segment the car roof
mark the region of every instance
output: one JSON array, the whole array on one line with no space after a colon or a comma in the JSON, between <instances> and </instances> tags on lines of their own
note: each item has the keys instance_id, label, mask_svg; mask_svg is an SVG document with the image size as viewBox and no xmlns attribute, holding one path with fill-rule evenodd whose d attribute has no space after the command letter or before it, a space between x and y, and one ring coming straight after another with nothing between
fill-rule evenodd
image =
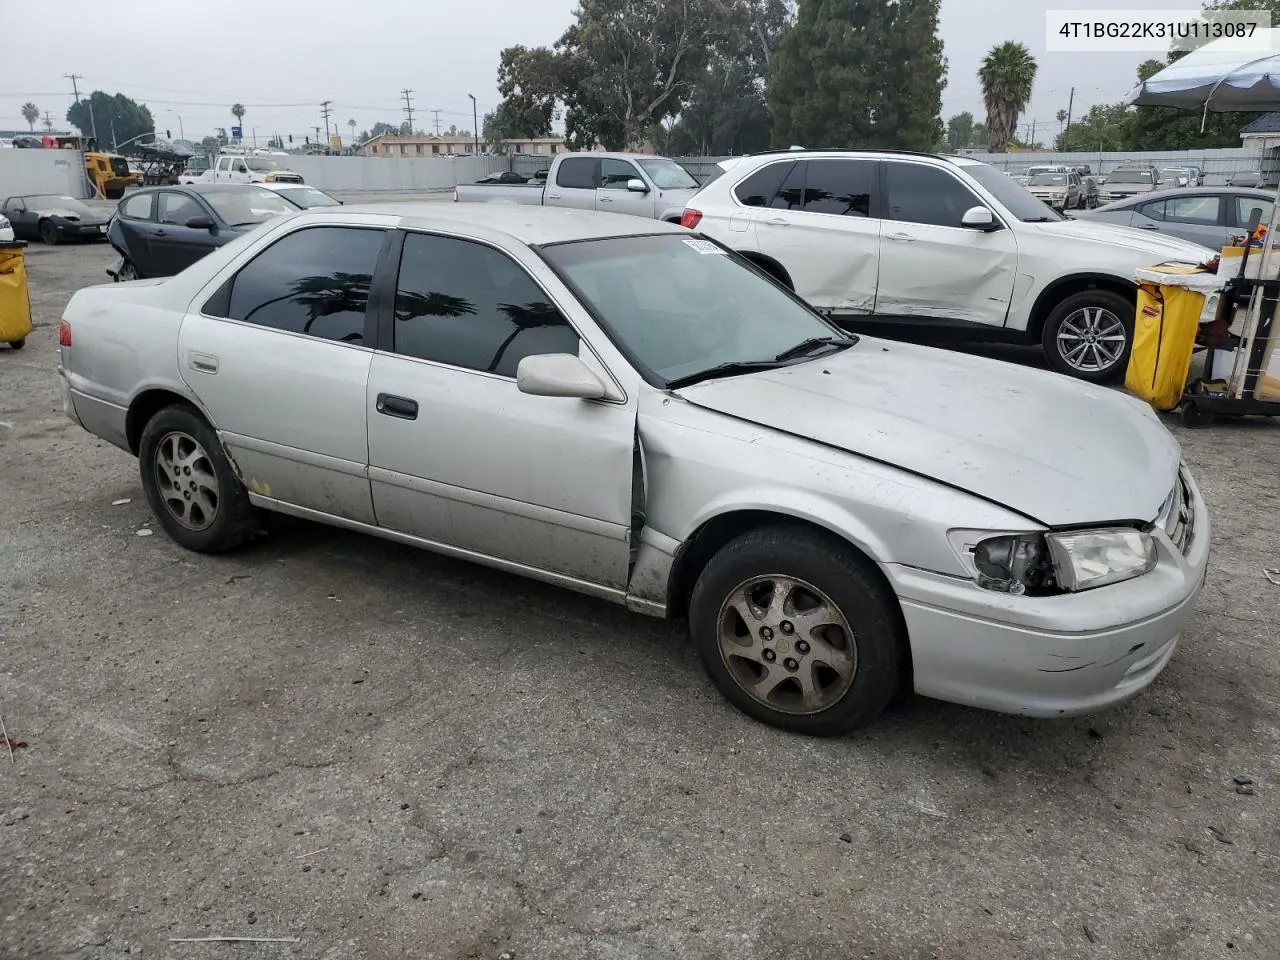
<instances>
[{"instance_id":1,"label":"car roof","mask_svg":"<svg viewBox=\"0 0 1280 960\"><path fill-rule=\"evenodd\" d=\"M463 233L469 228L488 233L501 233L529 245L536 245L583 240L671 233L690 236L690 231L677 225L645 218L575 209L499 203L458 204L445 201L418 201L346 205L338 213L332 208L323 208L323 212L301 213L299 217L333 218L351 215L372 214L399 216L402 228L457 230Z\"/></svg>"},{"instance_id":2,"label":"car roof","mask_svg":"<svg viewBox=\"0 0 1280 960\"><path fill-rule=\"evenodd\" d=\"M1213 187L1179 188L1175 187L1139 193L1132 197L1116 201L1114 205L1127 204L1134 201L1147 202L1156 199L1175 197L1212 195L1217 196L1240 196L1268 200L1274 199L1274 192L1264 189L1240 187Z\"/></svg>"},{"instance_id":3,"label":"car roof","mask_svg":"<svg viewBox=\"0 0 1280 960\"><path fill-rule=\"evenodd\" d=\"M188 191L200 194L206 194L242 191L262 188L264 184L200 182L202 183L164 185L145 187L127 194L125 198L144 193L153 193L163 190L171 190Z\"/></svg>"}]
</instances>

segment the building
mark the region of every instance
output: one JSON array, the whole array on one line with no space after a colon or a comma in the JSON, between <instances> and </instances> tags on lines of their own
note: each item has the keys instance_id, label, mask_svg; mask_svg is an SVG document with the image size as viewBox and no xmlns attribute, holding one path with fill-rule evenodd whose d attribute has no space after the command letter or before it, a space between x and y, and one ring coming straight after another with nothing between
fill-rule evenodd
<instances>
[{"instance_id":1,"label":"building","mask_svg":"<svg viewBox=\"0 0 1280 960\"><path fill-rule=\"evenodd\" d=\"M364 154L371 156L402 157L463 156L475 154L476 142L473 137L416 134L412 135L383 134L368 141L363 146ZM549 156L566 151L566 146L563 138L557 137L514 139L503 141L500 149L507 153ZM480 152L486 152L489 146L481 140Z\"/></svg>"},{"instance_id":2,"label":"building","mask_svg":"<svg viewBox=\"0 0 1280 960\"><path fill-rule=\"evenodd\" d=\"M1240 133L1243 147L1260 153L1280 146L1280 112L1270 112L1263 115L1241 128Z\"/></svg>"}]
</instances>

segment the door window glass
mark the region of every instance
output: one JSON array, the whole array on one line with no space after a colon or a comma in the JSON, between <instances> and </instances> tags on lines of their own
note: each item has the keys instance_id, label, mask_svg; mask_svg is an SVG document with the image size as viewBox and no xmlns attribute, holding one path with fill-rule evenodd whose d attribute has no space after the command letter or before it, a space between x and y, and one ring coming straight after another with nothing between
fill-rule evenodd
<instances>
[{"instance_id":1,"label":"door window glass","mask_svg":"<svg viewBox=\"0 0 1280 960\"><path fill-rule=\"evenodd\" d=\"M397 285L393 348L399 354L514 378L519 361L526 356L553 353L578 354L578 335L521 265L502 252L480 243L425 234L409 234L405 239Z\"/></svg>"},{"instance_id":2,"label":"door window glass","mask_svg":"<svg viewBox=\"0 0 1280 960\"><path fill-rule=\"evenodd\" d=\"M248 173L248 168L246 163L242 160L235 162L234 168L234 172L239 173Z\"/></svg>"},{"instance_id":3,"label":"door window glass","mask_svg":"<svg viewBox=\"0 0 1280 960\"><path fill-rule=\"evenodd\" d=\"M805 200L803 210L808 213L820 213L869 218L871 198L876 182L876 162L859 160L809 160L804 193Z\"/></svg>"},{"instance_id":4,"label":"door window glass","mask_svg":"<svg viewBox=\"0 0 1280 960\"><path fill-rule=\"evenodd\" d=\"M788 173L769 205L774 209L789 210L798 210L802 208L805 177L806 162L797 162Z\"/></svg>"},{"instance_id":5,"label":"door window glass","mask_svg":"<svg viewBox=\"0 0 1280 960\"><path fill-rule=\"evenodd\" d=\"M1138 207L1138 213L1146 218L1157 221L1164 221L1166 213L1166 200L1159 200L1146 203Z\"/></svg>"},{"instance_id":6,"label":"door window glass","mask_svg":"<svg viewBox=\"0 0 1280 960\"><path fill-rule=\"evenodd\" d=\"M965 211L982 203L957 178L945 170L919 163L890 161L884 164L889 209L885 218L896 221L960 228Z\"/></svg>"},{"instance_id":7,"label":"door window glass","mask_svg":"<svg viewBox=\"0 0 1280 960\"><path fill-rule=\"evenodd\" d=\"M1212 226L1217 225L1219 218L1219 201L1217 196L1202 196L1173 197L1166 200L1165 220L1175 222Z\"/></svg>"},{"instance_id":8,"label":"door window glass","mask_svg":"<svg viewBox=\"0 0 1280 960\"><path fill-rule=\"evenodd\" d=\"M189 196L172 192L165 192L160 195L158 220L162 223L178 225L185 225L188 220L199 217L208 217L198 202Z\"/></svg>"},{"instance_id":9,"label":"door window glass","mask_svg":"<svg viewBox=\"0 0 1280 960\"><path fill-rule=\"evenodd\" d=\"M137 194L124 201L120 207L121 216L132 219L150 219L154 194Z\"/></svg>"},{"instance_id":10,"label":"door window glass","mask_svg":"<svg viewBox=\"0 0 1280 960\"><path fill-rule=\"evenodd\" d=\"M556 183L560 187L572 189L594 189L596 185L596 173L599 161L593 158L583 157L563 159L557 172Z\"/></svg>"},{"instance_id":11,"label":"door window glass","mask_svg":"<svg viewBox=\"0 0 1280 960\"><path fill-rule=\"evenodd\" d=\"M316 227L293 232L266 249L237 274L232 284L227 315L234 319L286 331L355 344L363 344L366 312L370 287L384 235L383 230L340 227Z\"/></svg>"},{"instance_id":12,"label":"door window glass","mask_svg":"<svg viewBox=\"0 0 1280 960\"><path fill-rule=\"evenodd\" d=\"M1261 198L1245 197L1236 197L1234 201L1235 205L1235 223L1240 226L1245 227L1249 224L1254 211L1260 211L1259 223L1265 226L1269 225L1272 215L1272 202Z\"/></svg>"},{"instance_id":13,"label":"door window glass","mask_svg":"<svg viewBox=\"0 0 1280 960\"><path fill-rule=\"evenodd\" d=\"M641 179L639 173L631 163L615 159L606 158L602 160L600 189L626 190L628 181L634 179Z\"/></svg>"},{"instance_id":14,"label":"door window glass","mask_svg":"<svg viewBox=\"0 0 1280 960\"><path fill-rule=\"evenodd\" d=\"M734 193L738 200L746 206L761 207L769 206L795 162L785 162L769 164L752 174L734 188Z\"/></svg>"}]
</instances>

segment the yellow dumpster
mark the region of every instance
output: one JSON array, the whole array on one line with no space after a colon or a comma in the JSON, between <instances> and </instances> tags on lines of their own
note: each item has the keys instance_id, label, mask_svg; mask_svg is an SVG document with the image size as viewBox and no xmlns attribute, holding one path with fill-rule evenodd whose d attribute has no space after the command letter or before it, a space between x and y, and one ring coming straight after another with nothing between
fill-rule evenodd
<instances>
[{"instance_id":1,"label":"yellow dumpster","mask_svg":"<svg viewBox=\"0 0 1280 960\"><path fill-rule=\"evenodd\" d=\"M1219 292L1226 278L1191 267L1164 263L1155 267L1136 270L1133 277L1139 285L1131 354L1124 384L1130 392L1160 410L1174 410L1181 401L1189 372L1197 333L1207 296Z\"/></svg>"},{"instance_id":2,"label":"yellow dumpster","mask_svg":"<svg viewBox=\"0 0 1280 960\"><path fill-rule=\"evenodd\" d=\"M32 319L24 256L25 242L0 242L0 343L7 343L12 349L19 349L24 346L26 338L32 330Z\"/></svg>"}]
</instances>

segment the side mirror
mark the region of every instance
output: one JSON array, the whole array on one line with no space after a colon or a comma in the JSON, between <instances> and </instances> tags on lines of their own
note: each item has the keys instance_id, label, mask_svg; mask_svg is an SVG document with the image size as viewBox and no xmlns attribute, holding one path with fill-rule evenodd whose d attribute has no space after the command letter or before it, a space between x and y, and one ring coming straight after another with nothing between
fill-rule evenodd
<instances>
[{"instance_id":1,"label":"side mirror","mask_svg":"<svg viewBox=\"0 0 1280 960\"><path fill-rule=\"evenodd\" d=\"M206 229L212 231L215 227L213 220L208 217L201 216L192 218L185 222L185 226L194 229Z\"/></svg>"},{"instance_id":2,"label":"side mirror","mask_svg":"<svg viewBox=\"0 0 1280 960\"><path fill-rule=\"evenodd\" d=\"M648 186L641 180L637 178L634 178L627 181L626 187L628 191L642 193L650 192Z\"/></svg>"},{"instance_id":3,"label":"side mirror","mask_svg":"<svg viewBox=\"0 0 1280 960\"><path fill-rule=\"evenodd\" d=\"M998 229L998 225L991 211L983 206L974 206L966 211L962 218L961 225L966 228L983 231L990 231Z\"/></svg>"},{"instance_id":4,"label":"side mirror","mask_svg":"<svg viewBox=\"0 0 1280 960\"><path fill-rule=\"evenodd\" d=\"M605 387L597 375L586 366L577 356L570 354L545 354L524 357L518 364L516 378L519 392L535 396L558 397L586 399L600 399L606 396Z\"/></svg>"}]
</instances>

